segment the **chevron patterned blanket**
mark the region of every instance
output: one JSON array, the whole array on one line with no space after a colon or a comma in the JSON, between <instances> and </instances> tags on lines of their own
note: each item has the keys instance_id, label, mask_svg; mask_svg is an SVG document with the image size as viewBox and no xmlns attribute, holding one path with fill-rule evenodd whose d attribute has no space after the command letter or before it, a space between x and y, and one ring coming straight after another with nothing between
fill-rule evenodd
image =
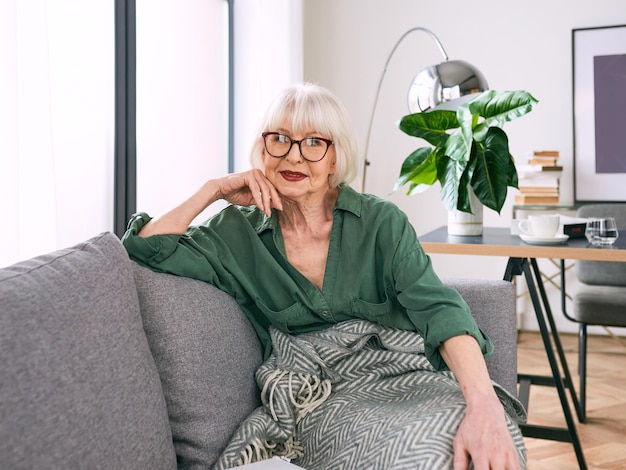
<instances>
[{"instance_id":1,"label":"chevron patterned blanket","mask_svg":"<svg viewBox=\"0 0 626 470\"><path fill-rule=\"evenodd\" d=\"M417 333L399 330L360 320L349 320L322 331L292 336L271 328L273 354L257 371L256 378L262 393L262 405L247 418L235 433L213 469L220 470L267 459L277 454L308 470L351 469L452 469L452 442L465 411L465 403L458 383L451 372L435 371L424 355L423 339ZM518 424L526 419L522 405L506 391L494 383L496 391L506 410L509 428L518 449L522 469L526 466L525 450Z\"/></svg>"}]
</instances>

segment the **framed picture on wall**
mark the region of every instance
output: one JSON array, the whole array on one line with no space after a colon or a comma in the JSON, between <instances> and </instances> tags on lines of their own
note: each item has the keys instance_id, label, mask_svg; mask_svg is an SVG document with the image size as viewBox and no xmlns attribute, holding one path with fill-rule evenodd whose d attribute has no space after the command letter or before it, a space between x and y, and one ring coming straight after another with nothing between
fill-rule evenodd
<instances>
[{"instance_id":1,"label":"framed picture on wall","mask_svg":"<svg viewBox=\"0 0 626 470\"><path fill-rule=\"evenodd\" d=\"M626 202L626 25L578 29L572 30L573 76L574 198L576 203L602 202Z\"/></svg>"}]
</instances>

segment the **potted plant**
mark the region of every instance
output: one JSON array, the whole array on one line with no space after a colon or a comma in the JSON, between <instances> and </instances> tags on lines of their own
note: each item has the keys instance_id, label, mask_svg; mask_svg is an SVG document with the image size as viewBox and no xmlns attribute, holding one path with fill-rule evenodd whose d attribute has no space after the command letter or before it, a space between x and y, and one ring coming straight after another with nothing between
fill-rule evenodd
<instances>
[{"instance_id":1,"label":"potted plant","mask_svg":"<svg viewBox=\"0 0 626 470\"><path fill-rule=\"evenodd\" d=\"M421 147L410 154L403 163L399 177L394 187L394 192L404 185L409 184L407 194L412 195L423 191L438 181L441 185L441 198L445 207L452 212L472 213L483 209L471 205L472 192L481 204L499 213L506 199L508 187L518 188L518 178L514 160L509 151L507 136L501 127L507 122L530 112L538 101L527 91L501 91L489 90L479 94L476 98L463 104L455 111L437 109L403 116L398 127L406 134L426 140L433 147ZM482 215L479 229L482 234Z\"/></svg>"}]
</instances>

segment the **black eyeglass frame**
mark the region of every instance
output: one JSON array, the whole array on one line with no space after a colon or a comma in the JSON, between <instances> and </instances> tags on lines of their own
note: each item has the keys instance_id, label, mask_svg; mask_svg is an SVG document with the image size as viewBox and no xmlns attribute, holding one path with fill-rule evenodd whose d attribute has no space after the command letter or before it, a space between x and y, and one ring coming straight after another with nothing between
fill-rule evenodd
<instances>
[{"instance_id":1,"label":"black eyeglass frame","mask_svg":"<svg viewBox=\"0 0 626 470\"><path fill-rule=\"evenodd\" d=\"M265 149L269 155L275 158L283 158L287 156L291 150L294 143L298 145L299 152L302 158L308 162L315 163L321 161L326 155L330 146L334 143L332 140L320 137L306 137L300 140L296 140L285 134L278 132L264 132L260 135L262 135L264 141L264 145ZM302 152L301 142L302 142L308 139L316 139L325 142L327 145L326 149L324 153L320 158L316 160L312 160L304 156ZM270 152L268 148L266 138L272 135L281 135L289 139L290 143L289 147L286 152L282 155L275 155Z\"/></svg>"}]
</instances>

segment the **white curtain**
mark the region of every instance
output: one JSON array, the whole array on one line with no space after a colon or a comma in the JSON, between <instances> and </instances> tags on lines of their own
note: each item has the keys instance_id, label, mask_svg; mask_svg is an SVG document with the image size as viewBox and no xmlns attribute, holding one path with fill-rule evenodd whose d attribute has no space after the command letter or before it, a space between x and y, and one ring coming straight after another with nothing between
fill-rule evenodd
<instances>
[{"instance_id":1,"label":"white curtain","mask_svg":"<svg viewBox=\"0 0 626 470\"><path fill-rule=\"evenodd\" d=\"M0 5L0 218L0 266L75 243L103 231L112 229L113 162L112 158L113 138L114 55L113 2L106 0L1 0Z\"/></svg>"}]
</instances>

